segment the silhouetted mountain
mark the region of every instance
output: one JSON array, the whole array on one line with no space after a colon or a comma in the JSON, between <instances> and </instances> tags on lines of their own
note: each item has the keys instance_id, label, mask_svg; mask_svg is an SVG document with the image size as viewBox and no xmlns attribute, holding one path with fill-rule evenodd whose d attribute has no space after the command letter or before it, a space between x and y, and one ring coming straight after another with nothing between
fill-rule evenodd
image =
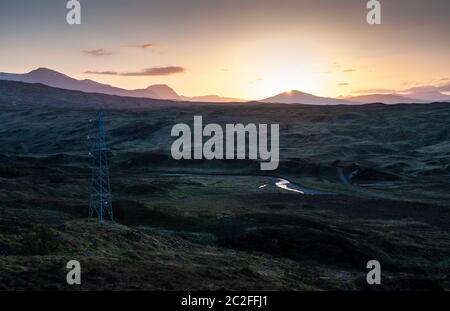
<instances>
[{"instance_id":1,"label":"silhouetted mountain","mask_svg":"<svg viewBox=\"0 0 450 311\"><path fill-rule=\"evenodd\" d=\"M216 95L207 95L205 96L198 96L189 98L190 101L205 102L214 102L218 103L223 102L247 102L247 100L232 98L221 97Z\"/></svg>"},{"instance_id":2,"label":"silhouetted mountain","mask_svg":"<svg viewBox=\"0 0 450 311\"><path fill-rule=\"evenodd\" d=\"M160 97L158 98L174 100L178 100L182 99L180 97L173 89L166 85L162 84L158 85L153 85L147 88L146 90L147 90L158 95Z\"/></svg>"},{"instance_id":3,"label":"silhouetted mountain","mask_svg":"<svg viewBox=\"0 0 450 311\"><path fill-rule=\"evenodd\" d=\"M53 70L45 68L39 68L28 73L20 74L0 73L0 80L5 80L29 83L39 83L58 88L81 91L89 93L100 93L114 95L136 97L160 98L158 95L149 90L127 90L100 83L90 80L78 80Z\"/></svg>"},{"instance_id":4,"label":"silhouetted mountain","mask_svg":"<svg viewBox=\"0 0 450 311\"><path fill-rule=\"evenodd\" d=\"M53 70L46 68L39 68L28 73L23 74L5 73L0 73L0 80L4 80L31 83L39 83L58 88L81 91L88 93L99 93L122 96L133 97L140 97L156 99L163 99L179 101L215 102L226 102L237 101L242 102L243 100L224 98L214 95L210 96L188 97L179 95L170 87L162 84L149 86L148 88L144 89L127 90L87 79L83 80L78 80Z\"/></svg>"},{"instance_id":5,"label":"silhouetted mountain","mask_svg":"<svg viewBox=\"0 0 450 311\"><path fill-rule=\"evenodd\" d=\"M122 110L185 105L188 106L196 103L193 101L173 101L169 100L153 99L142 97L130 97L104 94L100 93L89 93L78 91L52 87L43 84L35 83L28 83L13 81L0 80L0 106L18 107L25 106L38 108L43 107L78 109L117 109ZM310 95L319 106L326 102L331 106L330 102L339 103L350 103L347 101L342 101L330 99L320 100L317 96ZM349 102L353 105L361 105L361 103ZM249 104L256 104L259 102L249 102ZM307 101L306 102L311 103L314 101Z\"/></svg>"},{"instance_id":6,"label":"silhouetted mountain","mask_svg":"<svg viewBox=\"0 0 450 311\"><path fill-rule=\"evenodd\" d=\"M423 100L432 101L445 101L450 102L450 96L443 94L440 90L440 89L445 90L450 90L450 85L446 85L438 88L439 87L433 86L420 86L411 88L404 91L407 95L408 96L419 99Z\"/></svg>"},{"instance_id":7,"label":"silhouetted mountain","mask_svg":"<svg viewBox=\"0 0 450 311\"><path fill-rule=\"evenodd\" d=\"M348 105L357 104L351 101L331 98L321 97L298 91L294 90L289 92L285 92L272 97L261 100L259 102L272 103L297 104L322 105L340 105L338 104Z\"/></svg>"},{"instance_id":8,"label":"silhouetted mountain","mask_svg":"<svg viewBox=\"0 0 450 311\"><path fill-rule=\"evenodd\" d=\"M227 98L214 95L190 97L180 95L174 90L168 86L163 84L153 85L143 89L128 90L101 83L88 79L82 80L78 80L56 71L45 68L39 68L28 73L22 74L0 73L0 80L5 80L29 83L38 83L61 89L81 91L87 93L97 93L129 97L169 100L175 101L204 102L218 103L221 102L246 102L246 100L231 98ZM416 94L419 98L412 98L403 96L396 94L373 94L342 98L332 98L322 97L294 90L289 92L282 93L272 97L261 100L259 102L270 103L299 104L322 105L349 105L375 103L395 104L400 103L429 103L435 101L450 101L450 97L440 92L434 87L420 87L410 89L411 94Z\"/></svg>"},{"instance_id":9,"label":"silhouetted mountain","mask_svg":"<svg viewBox=\"0 0 450 311\"><path fill-rule=\"evenodd\" d=\"M359 96L347 97L346 100L365 104L370 103L380 103L388 104L411 103L429 103L433 101L410 98L394 94L370 94L368 95L363 95Z\"/></svg>"},{"instance_id":10,"label":"silhouetted mountain","mask_svg":"<svg viewBox=\"0 0 450 311\"><path fill-rule=\"evenodd\" d=\"M42 84L28 83L13 81L0 80L0 105L5 106L22 107L24 106L36 108L47 107L56 108L79 109L136 109L163 106L185 104L172 101L146 98L128 97L98 93L87 93L79 91L52 87Z\"/></svg>"}]
</instances>

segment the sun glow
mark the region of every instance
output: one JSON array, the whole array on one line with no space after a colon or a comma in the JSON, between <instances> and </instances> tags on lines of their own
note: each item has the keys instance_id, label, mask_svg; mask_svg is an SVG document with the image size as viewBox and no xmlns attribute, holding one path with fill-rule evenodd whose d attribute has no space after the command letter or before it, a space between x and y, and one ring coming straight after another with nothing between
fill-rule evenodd
<instances>
[{"instance_id":1,"label":"sun glow","mask_svg":"<svg viewBox=\"0 0 450 311\"><path fill-rule=\"evenodd\" d=\"M337 1L310 1L311 5L302 4L305 1L286 1L276 10L264 0L244 1L238 11L232 1L221 1L219 5L202 6L202 1L191 1L196 10L185 10L187 1L133 1L124 23L112 23L108 14L103 14L99 5L91 15L101 15L106 20L73 28L59 27L60 19L38 17L29 19L25 24L18 20L8 19L9 27L0 27L2 35L2 48L0 52L1 71L23 73L41 67L51 68L81 80L88 79L126 89L144 89L153 84L167 84L179 94L192 97L212 94L221 96L251 100L264 99L289 90L296 90L324 97L336 97L376 92L385 93L399 92L413 86L447 84L450 71L449 48L441 41L448 29L447 15L430 16L431 25L423 28L411 19L396 23L393 17L380 27L372 27L366 24L364 7L352 4L344 5ZM42 26L43 36L36 37L34 32L23 32L20 37L7 29L22 29L23 25L32 30L34 25ZM150 71L145 69L164 67L184 68L175 72ZM113 20L123 18L118 6ZM164 13L154 10L154 6L164 8ZM30 59L30 46L33 46L33 57ZM84 72L111 73L93 75ZM169 23L164 14L174 18ZM391 10L392 14L403 14L401 9L397 13ZM124 75L120 73L137 73L137 75ZM77 31L68 35L69 28ZM416 44L421 39L427 44ZM89 54L82 51L98 51ZM327 2L326 9L320 8ZM178 2L184 5L173 5Z\"/></svg>"},{"instance_id":2,"label":"sun glow","mask_svg":"<svg viewBox=\"0 0 450 311\"><path fill-rule=\"evenodd\" d=\"M326 88L325 81L319 79L318 74L307 72L301 70L288 69L284 70L280 70L273 72L262 80L257 82L253 90L255 94L260 94L259 97L263 98L264 96L268 97L280 93L286 92L290 95L296 90L311 93L323 93Z\"/></svg>"}]
</instances>

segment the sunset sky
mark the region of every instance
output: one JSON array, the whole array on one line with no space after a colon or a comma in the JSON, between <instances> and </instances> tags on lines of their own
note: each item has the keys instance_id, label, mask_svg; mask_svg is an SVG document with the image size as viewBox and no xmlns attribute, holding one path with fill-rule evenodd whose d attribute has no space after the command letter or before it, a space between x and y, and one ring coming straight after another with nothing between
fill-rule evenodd
<instances>
[{"instance_id":1,"label":"sunset sky","mask_svg":"<svg viewBox=\"0 0 450 311\"><path fill-rule=\"evenodd\" d=\"M0 72L27 72L38 67L46 67L62 72L78 79L90 79L129 89L144 88L152 84L168 84L180 94L191 96L212 94L247 99L260 99L293 89L324 96L353 95L371 91L385 92L402 90L417 86L450 84L450 0L382 0L382 26L371 26L366 23L366 0L276 0L145 0L80 0L82 7L82 25L69 26L66 22L66 0L1 0L0 5Z\"/></svg>"}]
</instances>

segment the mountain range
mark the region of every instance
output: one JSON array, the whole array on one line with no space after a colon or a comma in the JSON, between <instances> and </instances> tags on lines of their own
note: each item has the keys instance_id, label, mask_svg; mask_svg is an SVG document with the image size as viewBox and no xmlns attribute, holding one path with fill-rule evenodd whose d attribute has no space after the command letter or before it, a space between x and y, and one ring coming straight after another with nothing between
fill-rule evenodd
<instances>
[{"instance_id":1,"label":"mountain range","mask_svg":"<svg viewBox=\"0 0 450 311\"><path fill-rule=\"evenodd\" d=\"M29 83L40 83L49 86L64 89L82 91L88 93L98 93L121 96L168 100L181 101L210 102L244 102L245 100L230 98L225 98L215 95L192 97L183 96L178 94L171 88L165 84L152 85L144 89L139 89L129 90L116 87L107 84L103 84L89 79L79 80L68 76L62 73L46 68L39 68L24 74L8 73L0 73L0 80L4 80Z\"/></svg>"},{"instance_id":2,"label":"mountain range","mask_svg":"<svg viewBox=\"0 0 450 311\"><path fill-rule=\"evenodd\" d=\"M407 97L395 94L370 94L368 95L363 95L359 96L347 97L346 99L354 102L365 103L371 103L380 102L386 104L409 103L429 103L434 100L425 100Z\"/></svg>"},{"instance_id":3,"label":"mountain range","mask_svg":"<svg viewBox=\"0 0 450 311\"><path fill-rule=\"evenodd\" d=\"M396 104L409 104L414 103L419 104L423 104L440 101L444 102L446 101L450 102L450 96L447 96L441 93L437 94L435 93L428 99L425 98L427 97L415 98L406 97L398 94L373 94L335 98L321 97L306 93L294 90L282 93L259 101L259 102L270 103L294 104L299 103L315 105L344 105L367 104L373 103Z\"/></svg>"},{"instance_id":4,"label":"mountain range","mask_svg":"<svg viewBox=\"0 0 450 311\"><path fill-rule=\"evenodd\" d=\"M212 102L216 103L225 102L246 102L246 100L234 98L229 98L213 95L190 97L180 95L174 90L168 86L163 84L152 85L144 89L136 89L130 90L112 86L87 79L81 80L76 79L59 72L46 68L39 68L24 74L10 73L0 73L0 80L4 80L29 83L38 83L57 88L80 91L87 93L97 93L121 96L164 100L198 102ZM375 103L395 104L400 103L428 103L436 101L450 101L450 96L441 93L437 90L424 89L412 89L412 94L418 94L417 98L406 97L398 94L372 94L339 98L321 97L295 90L278 94L272 97L267 98L257 101L265 103L300 104L323 105L349 105Z\"/></svg>"},{"instance_id":5,"label":"mountain range","mask_svg":"<svg viewBox=\"0 0 450 311\"><path fill-rule=\"evenodd\" d=\"M358 104L351 101L340 99L321 97L306 93L294 90L282 93L275 96L260 100L260 102L269 103L282 103L286 104L307 103L313 105L335 105L342 104L347 105Z\"/></svg>"}]
</instances>

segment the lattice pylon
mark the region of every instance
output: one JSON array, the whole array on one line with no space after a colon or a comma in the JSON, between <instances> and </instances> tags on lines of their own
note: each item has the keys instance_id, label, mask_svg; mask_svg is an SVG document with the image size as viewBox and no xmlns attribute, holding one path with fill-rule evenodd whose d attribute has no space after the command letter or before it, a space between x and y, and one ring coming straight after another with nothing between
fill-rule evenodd
<instances>
[{"instance_id":1,"label":"lattice pylon","mask_svg":"<svg viewBox=\"0 0 450 311\"><path fill-rule=\"evenodd\" d=\"M109 177L108 156L108 150L106 143L104 124L104 112L98 112L98 121L96 133L90 154L93 159L90 202L89 209L89 219L97 217L99 222L103 223L106 217L107 218L114 222L111 190Z\"/></svg>"}]
</instances>

